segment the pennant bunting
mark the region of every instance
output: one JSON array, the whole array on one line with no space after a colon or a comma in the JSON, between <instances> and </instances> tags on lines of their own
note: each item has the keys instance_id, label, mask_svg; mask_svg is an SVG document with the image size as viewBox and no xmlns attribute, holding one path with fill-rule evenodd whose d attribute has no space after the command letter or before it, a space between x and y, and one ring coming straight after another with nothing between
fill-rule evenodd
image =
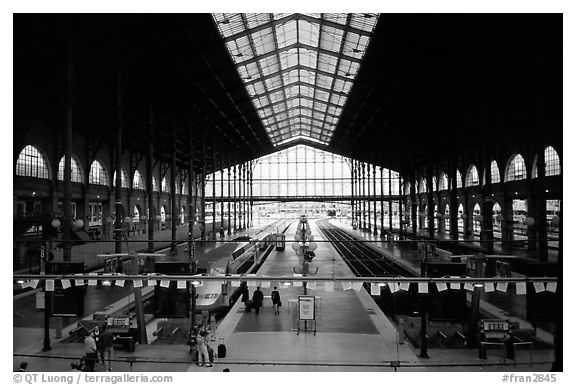
<instances>
[{"instance_id":1,"label":"pennant bunting","mask_svg":"<svg viewBox=\"0 0 576 385\"><path fill-rule=\"evenodd\" d=\"M502 292L507 292L508 282L498 282L496 288L496 290Z\"/></svg>"},{"instance_id":2,"label":"pennant bunting","mask_svg":"<svg viewBox=\"0 0 576 385\"><path fill-rule=\"evenodd\" d=\"M375 283L371 283L371 295L375 295L374 296L380 295L380 287L379 285Z\"/></svg>"},{"instance_id":3,"label":"pennant bunting","mask_svg":"<svg viewBox=\"0 0 576 385\"><path fill-rule=\"evenodd\" d=\"M534 289L536 293L539 293L545 291L545 287L543 282L533 282Z\"/></svg>"},{"instance_id":4,"label":"pennant bunting","mask_svg":"<svg viewBox=\"0 0 576 385\"><path fill-rule=\"evenodd\" d=\"M70 280L66 279L62 279L61 281L62 287L63 289L67 289L71 287L71 283Z\"/></svg>"},{"instance_id":5,"label":"pennant bunting","mask_svg":"<svg viewBox=\"0 0 576 385\"><path fill-rule=\"evenodd\" d=\"M23 281L21 284L21 286L23 289L29 287L29 281Z\"/></svg>"},{"instance_id":6,"label":"pennant bunting","mask_svg":"<svg viewBox=\"0 0 576 385\"><path fill-rule=\"evenodd\" d=\"M143 281L141 280L134 280L133 283L133 287L135 288L139 288L143 286Z\"/></svg>"},{"instance_id":7,"label":"pennant bunting","mask_svg":"<svg viewBox=\"0 0 576 385\"><path fill-rule=\"evenodd\" d=\"M358 281L356 281L352 283L352 288L356 291L360 291L362 289L363 283Z\"/></svg>"},{"instance_id":8,"label":"pennant bunting","mask_svg":"<svg viewBox=\"0 0 576 385\"><path fill-rule=\"evenodd\" d=\"M170 282L169 280L161 280L160 282L160 286L166 288L170 287L169 286Z\"/></svg>"},{"instance_id":9,"label":"pennant bunting","mask_svg":"<svg viewBox=\"0 0 576 385\"><path fill-rule=\"evenodd\" d=\"M391 292L392 293L394 293L398 291L399 289L399 284L395 282L389 282L388 285Z\"/></svg>"},{"instance_id":10,"label":"pennant bunting","mask_svg":"<svg viewBox=\"0 0 576 385\"><path fill-rule=\"evenodd\" d=\"M444 282L437 282L436 285L438 292L444 291L447 290L447 284Z\"/></svg>"},{"instance_id":11,"label":"pennant bunting","mask_svg":"<svg viewBox=\"0 0 576 385\"><path fill-rule=\"evenodd\" d=\"M410 287L410 282L401 282L399 285L399 290L401 290L408 291Z\"/></svg>"},{"instance_id":12,"label":"pennant bunting","mask_svg":"<svg viewBox=\"0 0 576 385\"><path fill-rule=\"evenodd\" d=\"M76 279L75 282L75 286L83 286L85 285L85 281L82 279ZM75 275L79 275L81 274L77 274Z\"/></svg>"},{"instance_id":13,"label":"pennant bunting","mask_svg":"<svg viewBox=\"0 0 576 385\"><path fill-rule=\"evenodd\" d=\"M325 282L324 285L324 291L327 292L333 292L334 290L334 282Z\"/></svg>"},{"instance_id":14,"label":"pennant bunting","mask_svg":"<svg viewBox=\"0 0 576 385\"><path fill-rule=\"evenodd\" d=\"M525 295L526 293L526 283L524 282L516 282L516 294L519 295Z\"/></svg>"},{"instance_id":15,"label":"pennant bunting","mask_svg":"<svg viewBox=\"0 0 576 385\"><path fill-rule=\"evenodd\" d=\"M46 280L45 285L46 291L54 291L54 280Z\"/></svg>"},{"instance_id":16,"label":"pennant bunting","mask_svg":"<svg viewBox=\"0 0 576 385\"><path fill-rule=\"evenodd\" d=\"M96 286L97 284L97 280L88 280L88 286ZM92 276L97 275L98 274L92 273L88 274Z\"/></svg>"},{"instance_id":17,"label":"pennant bunting","mask_svg":"<svg viewBox=\"0 0 576 385\"><path fill-rule=\"evenodd\" d=\"M316 289L317 283L316 281L308 281L307 286L308 289Z\"/></svg>"},{"instance_id":18,"label":"pennant bunting","mask_svg":"<svg viewBox=\"0 0 576 385\"><path fill-rule=\"evenodd\" d=\"M39 280L31 280L29 284L29 288L30 287L34 289L36 288L39 282Z\"/></svg>"},{"instance_id":19,"label":"pennant bunting","mask_svg":"<svg viewBox=\"0 0 576 385\"><path fill-rule=\"evenodd\" d=\"M423 294L428 293L428 283L426 282L419 282L418 285L418 293L419 293Z\"/></svg>"},{"instance_id":20,"label":"pennant bunting","mask_svg":"<svg viewBox=\"0 0 576 385\"><path fill-rule=\"evenodd\" d=\"M488 282L484 284L484 288L485 292L493 292L495 290L494 285L494 283Z\"/></svg>"},{"instance_id":21,"label":"pennant bunting","mask_svg":"<svg viewBox=\"0 0 576 385\"><path fill-rule=\"evenodd\" d=\"M236 280L232 280L234 281L231 281L231 286L234 287L240 287L241 284L240 281Z\"/></svg>"},{"instance_id":22,"label":"pennant bunting","mask_svg":"<svg viewBox=\"0 0 576 385\"><path fill-rule=\"evenodd\" d=\"M114 284L115 286L124 287L125 283L125 280L115 280Z\"/></svg>"},{"instance_id":23,"label":"pennant bunting","mask_svg":"<svg viewBox=\"0 0 576 385\"><path fill-rule=\"evenodd\" d=\"M547 282L546 287L546 291L548 291L554 293L556 292L557 288L557 282Z\"/></svg>"},{"instance_id":24,"label":"pennant bunting","mask_svg":"<svg viewBox=\"0 0 576 385\"><path fill-rule=\"evenodd\" d=\"M474 287L472 283L468 282L467 281L464 285L464 289L468 291L474 291Z\"/></svg>"},{"instance_id":25,"label":"pennant bunting","mask_svg":"<svg viewBox=\"0 0 576 385\"><path fill-rule=\"evenodd\" d=\"M460 290L460 287L461 289L460 283L456 282L450 282L449 286L451 290Z\"/></svg>"},{"instance_id":26,"label":"pennant bunting","mask_svg":"<svg viewBox=\"0 0 576 385\"><path fill-rule=\"evenodd\" d=\"M184 280L178 280L177 283L177 289L186 289L186 281Z\"/></svg>"},{"instance_id":27,"label":"pennant bunting","mask_svg":"<svg viewBox=\"0 0 576 385\"><path fill-rule=\"evenodd\" d=\"M352 283L349 281L342 281L342 286L343 290L351 290L352 288Z\"/></svg>"},{"instance_id":28,"label":"pennant bunting","mask_svg":"<svg viewBox=\"0 0 576 385\"><path fill-rule=\"evenodd\" d=\"M270 281L262 281L260 284L262 288L270 288Z\"/></svg>"},{"instance_id":29,"label":"pennant bunting","mask_svg":"<svg viewBox=\"0 0 576 385\"><path fill-rule=\"evenodd\" d=\"M293 280L292 285L296 287L301 287L303 286L302 281L294 281Z\"/></svg>"}]
</instances>

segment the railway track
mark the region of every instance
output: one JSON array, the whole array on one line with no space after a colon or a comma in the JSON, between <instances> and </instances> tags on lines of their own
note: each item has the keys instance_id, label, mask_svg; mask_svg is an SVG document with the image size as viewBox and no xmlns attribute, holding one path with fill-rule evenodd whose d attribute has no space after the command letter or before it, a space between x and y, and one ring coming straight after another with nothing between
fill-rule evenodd
<instances>
[{"instance_id":1,"label":"railway track","mask_svg":"<svg viewBox=\"0 0 576 385\"><path fill-rule=\"evenodd\" d=\"M356 276L369 276L378 277L401 276L405 277L416 276L413 272L404 267L368 246L365 242L360 242L356 239L344 231L330 224L326 221L318 221L317 225L327 240L329 240Z\"/></svg>"}]
</instances>

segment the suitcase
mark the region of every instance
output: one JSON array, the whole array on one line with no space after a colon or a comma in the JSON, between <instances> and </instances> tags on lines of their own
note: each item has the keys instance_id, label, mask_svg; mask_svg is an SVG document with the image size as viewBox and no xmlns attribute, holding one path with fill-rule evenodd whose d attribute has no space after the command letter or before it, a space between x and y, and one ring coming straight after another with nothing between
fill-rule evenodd
<instances>
[{"instance_id":1,"label":"suitcase","mask_svg":"<svg viewBox=\"0 0 576 385\"><path fill-rule=\"evenodd\" d=\"M226 347L224 343L224 339L222 338L219 339L219 344L217 348L217 354L218 358L225 358L226 356L227 351Z\"/></svg>"},{"instance_id":2,"label":"suitcase","mask_svg":"<svg viewBox=\"0 0 576 385\"><path fill-rule=\"evenodd\" d=\"M212 363L214 362L214 350L208 345L207 347L209 359L209 362Z\"/></svg>"},{"instance_id":3,"label":"suitcase","mask_svg":"<svg viewBox=\"0 0 576 385\"><path fill-rule=\"evenodd\" d=\"M251 310L253 306L253 301L251 300L249 300L245 302L245 311L247 312L251 312Z\"/></svg>"}]
</instances>

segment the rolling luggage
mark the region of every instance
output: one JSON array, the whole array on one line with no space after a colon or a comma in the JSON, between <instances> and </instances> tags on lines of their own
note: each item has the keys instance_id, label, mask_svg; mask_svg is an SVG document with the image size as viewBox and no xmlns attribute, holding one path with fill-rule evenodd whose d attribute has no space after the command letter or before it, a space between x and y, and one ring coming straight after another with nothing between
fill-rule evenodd
<instances>
[{"instance_id":1,"label":"rolling luggage","mask_svg":"<svg viewBox=\"0 0 576 385\"><path fill-rule=\"evenodd\" d=\"M227 351L226 347L224 343L224 339L222 338L219 339L219 344L217 348L217 354L218 358L225 358L226 356Z\"/></svg>"},{"instance_id":2,"label":"rolling luggage","mask_svg":"<svg viewBox=\"0 0 576 385\"><path fill-rule=\"evenodd\" d=\"M251 310L253 307L253 301L251 300L249 300L245 302L245 311L247 312L251 312Z\"/></svg>"}]
</instances>

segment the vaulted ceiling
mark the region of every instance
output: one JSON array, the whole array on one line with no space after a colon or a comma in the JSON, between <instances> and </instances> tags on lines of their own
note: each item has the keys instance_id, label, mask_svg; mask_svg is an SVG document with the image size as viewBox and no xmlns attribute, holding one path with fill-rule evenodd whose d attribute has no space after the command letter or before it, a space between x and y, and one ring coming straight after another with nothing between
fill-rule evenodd
<instances>
[{"instance_id":1,"label":"vaulted ceiling","mask_svg":"<svg viewBox=\"0 0 576 385\"><path fill-rule=\"evenodd\" d=\"M146 15L14 15L14 85L15 141L23 134L20 122L28 118L43 121L57 128L64 127L67 84L68 52L72 63L74 112L73 130L113 143L116 131L122 126L125 148L144 153L153 139L155 157L168 160L173 151L170 139L175 132L177 162L183 167L191 161L190 152L197 167L205 158L211 171L212 153L218 167L252 159L300 143L402 171L440 157L465 152L474 147L496 144L504 138L515 138L537 129L561 137L562 105L562 15L243 14L150 14Z\"/></svg>"}]
</instances>

